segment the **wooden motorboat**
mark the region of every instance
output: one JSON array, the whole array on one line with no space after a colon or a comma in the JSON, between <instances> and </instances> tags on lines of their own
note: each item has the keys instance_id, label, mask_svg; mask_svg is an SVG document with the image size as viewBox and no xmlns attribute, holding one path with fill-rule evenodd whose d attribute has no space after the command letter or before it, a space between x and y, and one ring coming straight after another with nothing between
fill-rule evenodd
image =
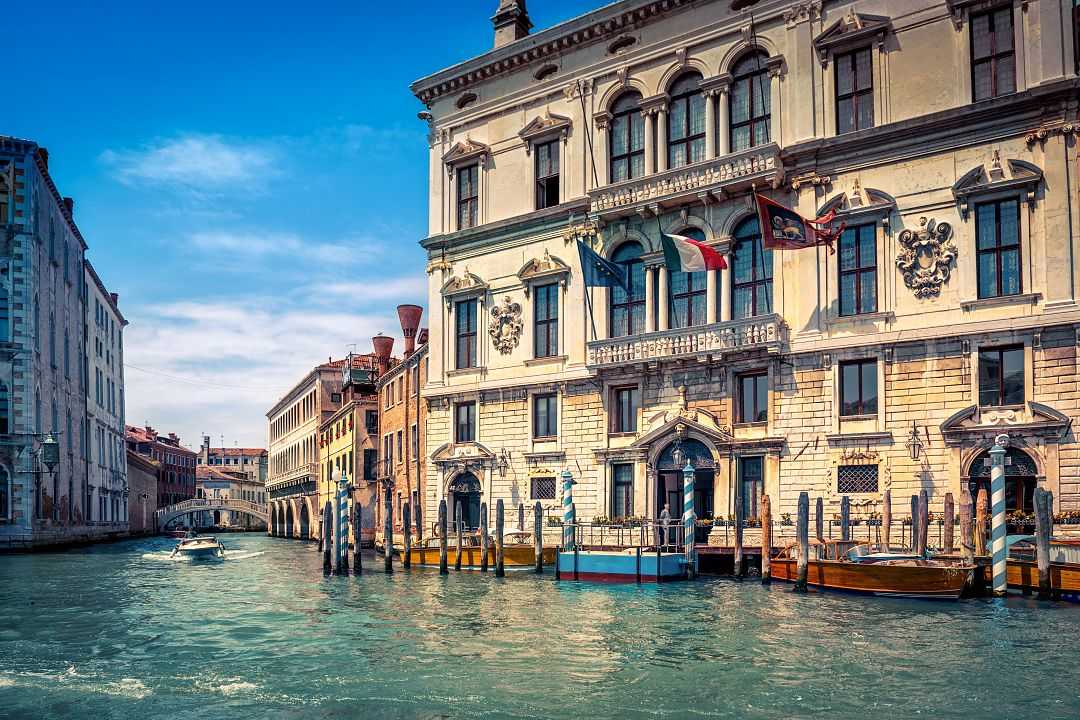
<instances>
[{"instance_id":1,"label":"wooden motorboat","mask_svg":"<svg viewBox=\"0 0 1080 720\"><path fill-rule=\"evenodd\" d=\"M183 539L176 546L170 556L174 558L183 558L193 560L215 560L224 559L225 553L224 547L214 536L196 536Z\"/></svg>"},{"instance_id":2,"label":"wooden motorboat","mask_svg":"<svg viewBox=\"0 0 1080 720\"><path fill-rule=\"evenodd\" d=\"M590 549L566 550L559 553L558 562L559 578L565 580L572 579L599 582L650 582L683 579L688 576L686 555L681 552L662 552L658 554L655 547L615 549Z\"/></svg>"},{"instance_id":3,"label":"wooden motorboat","mask_svg":"<svg viewBox=\"0 0 1080 720\"><path fill-rule=\"evenodd\" d=\"M896 597L958 599L975 567L957 562L930 560L918 558L889 558L868 562L857 562L848 558L849 551L861 544L853 541L815 541L810 541L807 568L807 584L815 587ZM772 578L794 582L797 577L797 544L792 544L780 550L771 561Z\"/></svg>"},{"instance_id":4,"label":"wooden motorboat","mask_svg":"<svg viewBox=\"0 0 1080 720\"><path fill-rule=\"evenodd\" d=\"M1050 542L1050 559L1049 567L1051 586L1056 593L1072 596L1080 596L1080 541L1074 538L1052 538ZM1036 591L1040 588L1036 554L1036 537L1029 535L1007 537L1007 544L1009 551L1006 568L1008 587L1031 591Z\"/></svg>"},{"instance_id":5,"label":"wooden motorboat","mask_svg":"<svg viewBox=\"0 0 1080 720\"><path fill-rule=\"evenodd\" d=\"M527 532L512 532L504 534L504 569L523 569L535 567L535 549L532 539L532 534ZM440 567L440 539L436 537L428 537L411 546L409 553L410 564L414 566L429 567ZM479 534L470 534L462 536L461 569L478 570L482 567L483 556ZM455 567L457 552L457 537L452 535L448 539L447 562L448 566ZM554 565L556 558L556 548L545 546L542 550L542 561L544 565ZM496 562L496 548L494 538L489 538L487 568L494 569ZM394 552L404 559L402 546L396 544Z\"/></svg>"}]
</instances>

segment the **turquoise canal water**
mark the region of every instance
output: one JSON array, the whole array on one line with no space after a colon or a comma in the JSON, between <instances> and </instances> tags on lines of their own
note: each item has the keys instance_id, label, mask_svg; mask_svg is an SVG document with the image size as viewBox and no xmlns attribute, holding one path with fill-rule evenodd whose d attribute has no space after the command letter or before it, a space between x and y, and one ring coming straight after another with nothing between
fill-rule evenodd
<instances>
[{"instance_id":1,"label":"turquoise canal water","mask_svg":"<svg viewBox=\"0 0 1080 720\"><path fill-rule=\"evenodd\" d=\"M596 586L512 573L504 579L466 572L443 577L428 570L325 578L316 546L255 535L223 536L230 558L220 565L183 565L168 561L169 540L135 541L63 553L0 557L0 717L117 719L194 718L608 718L945 717L1080 718L1080 607L1017 598L950 603L866 598L839 594L793 594L788 585L717 579L654 586Z\"/></svg>"}]
</instances>

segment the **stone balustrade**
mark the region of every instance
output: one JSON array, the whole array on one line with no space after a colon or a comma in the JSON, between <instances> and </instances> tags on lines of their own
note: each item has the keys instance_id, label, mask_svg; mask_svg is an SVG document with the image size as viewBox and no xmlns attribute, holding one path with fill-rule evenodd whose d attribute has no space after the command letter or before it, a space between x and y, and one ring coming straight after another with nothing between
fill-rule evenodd
<instances>
[{"instance_id":1,"label":"stone balustrade","mask_svg":"<svg viewBox=\"0 0 1080 720\"><path fill-rule=\"evenodd\" d=\"M690 358L708 355L722 355L737 351L751 349L779 350L784 340L784 325L780 315L772 314L753 318L722 322L688 328L675 329L588 342L588 365L593 369L629 363Z\"/></svg>"}]
</instances>

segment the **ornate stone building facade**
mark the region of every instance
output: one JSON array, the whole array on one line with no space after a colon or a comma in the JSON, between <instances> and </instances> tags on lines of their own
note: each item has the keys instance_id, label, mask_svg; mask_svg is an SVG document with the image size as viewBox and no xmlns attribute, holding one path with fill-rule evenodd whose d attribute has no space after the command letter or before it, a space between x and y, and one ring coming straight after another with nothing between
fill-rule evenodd
<instances>
[{"instance_id":1,"label":"ornate stone building facade","mask_svg":"<svg viewBox=\"0 0 1080 720\"><path fill-rule=\"evenodd\" d=\"M413 83L430 131L429 302L432 312L427 384L427 515L458 490L483 501L558 503L557 472L572 471L579 517L654 516L680 489L679 467L689 457L697 470L698 517L757 514L760 495L769 492L779 513L793 513L800 490L823 497L830 512L848 494L858 512L878 511L887 488L897 500L926 488L937 512L945 494L987 482L986 448L998 432L1012 437L1006 498L1010 509L1027 510L1037 484L1054 491L1056 509L1080 507L1080 449L1070 425L1080 412L1077 370L1080 207L1077 172L1078 85L1072 4L1058 0L833 3L624 0L530 36L523 3L503 2L496 17L496 49ZM811 218L833 211L846 228L835 249L767 250L753 205L754 190ZM694 236L726 255L728 270L669 273L660 248L659 231ZM627 269L631 290L584 287L577 240Z\"/></svg>"}]
</instances>

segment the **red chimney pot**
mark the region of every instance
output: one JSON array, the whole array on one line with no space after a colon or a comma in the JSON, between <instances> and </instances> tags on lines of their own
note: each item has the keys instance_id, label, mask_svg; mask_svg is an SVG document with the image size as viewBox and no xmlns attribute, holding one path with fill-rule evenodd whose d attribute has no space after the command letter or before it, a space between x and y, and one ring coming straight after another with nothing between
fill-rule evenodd
<instances>
[{"instance_id":1,"label":"red chimney pot","mask_svg":"<svg viewBox=\"0 0 1080 720\"><path fill-rule=\"evenodd\" d=\"M407 304L402 304L397 307L398 316L400 321L404 339L404 354L406 358L414 352L416 344L415 341L418 327L423 312L423 308L417 305Z\"/></svg>"}]
</instances>

